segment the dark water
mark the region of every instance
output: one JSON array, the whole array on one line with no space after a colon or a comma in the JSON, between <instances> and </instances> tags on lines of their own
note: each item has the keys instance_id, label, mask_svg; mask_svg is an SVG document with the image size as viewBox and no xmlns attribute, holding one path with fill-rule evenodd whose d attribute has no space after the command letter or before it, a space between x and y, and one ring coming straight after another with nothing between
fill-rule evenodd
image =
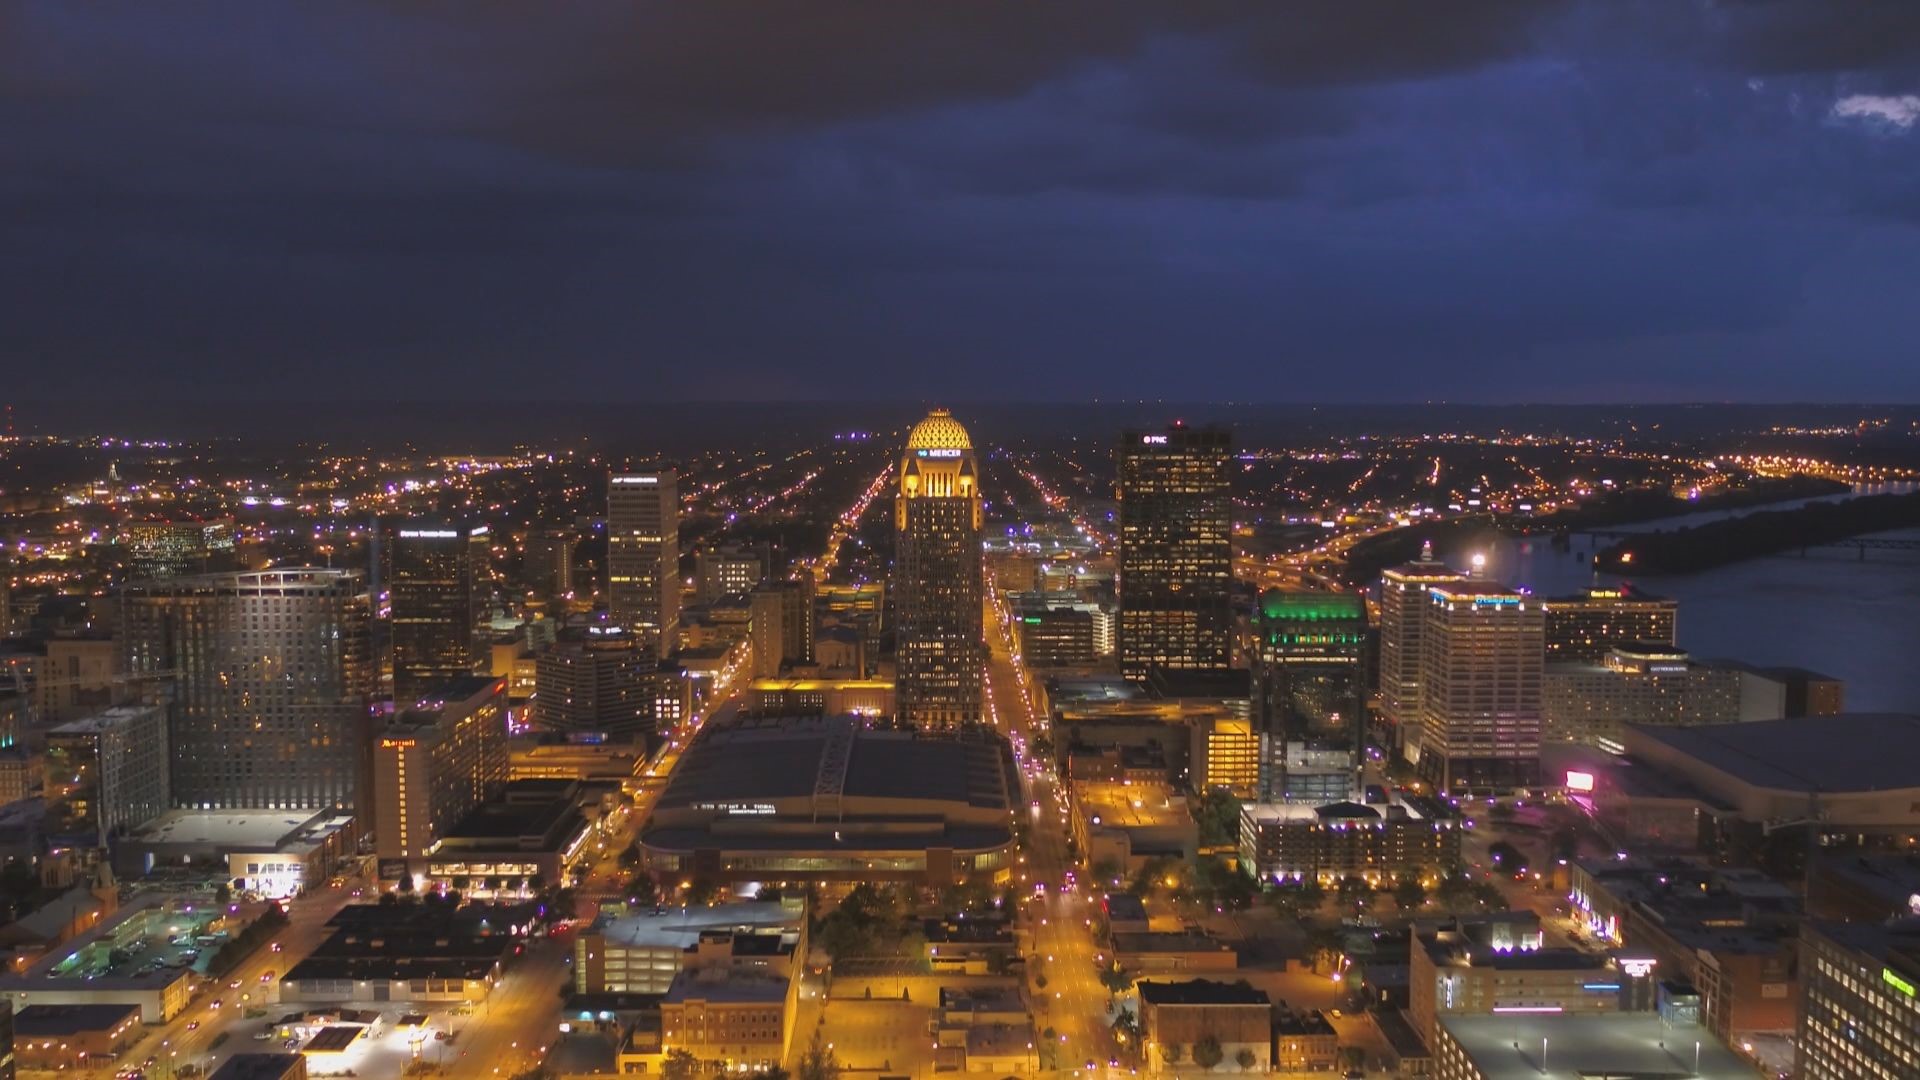
<instances>
[{"instance_id":1,"label":"dark water","mask_svg":"<svg viewBox=\"0 0 1920 1080\"><path fill-rule=\"evenodd\" d=\"M1599 575L1600 584L1625 583L1679 600L1678 641L1699 658L1727 657L1764 665L1798 665L1843 679L1850 711L1920 711L1920 552L1869 551L1863 563L1852 549L1831 549L1796 555L1755 559L1696 574L1646 577ZM1570 593L1597 580L1579 555L1595 551L1596 540L1575 536L1571 552L1557 550L1544 539L1507 541L1486 549L1463 548L1439 552L1451 565L1466 566L1477 549L1487 557L1486 575L1545 596ZM1912 491L1915 484L1862 487L1859 494ZM1725 514L1705 514L1653 524L1695 523ZM1875 535L1920 540L1920 528Z\"/></svg>"}]
</instances>

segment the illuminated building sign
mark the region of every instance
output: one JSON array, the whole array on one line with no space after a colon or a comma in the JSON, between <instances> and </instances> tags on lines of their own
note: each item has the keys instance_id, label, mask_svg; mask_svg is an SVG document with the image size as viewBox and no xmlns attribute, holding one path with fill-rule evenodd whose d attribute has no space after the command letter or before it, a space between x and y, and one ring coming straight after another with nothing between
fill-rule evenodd
<instances>
[{"instance_id":1,"label":"illuminated building sign","mask_svg":"<svg viewBox=\"0 0 1920 1080\"><path fill-rule=\"evenodd\" d=\"M1586 772L1569 770L1566 775L1566 788L1571 791L1593 792L1595 784L1595 778L1593 774Z\"/></svg>"},{"instance_id":2,"label":"illuminated building sign","mask_svg":"<svg viewBox=\"0 0 1920 1080\"><path fill-rule=\"evenodd\" d=\"M401 529L398 534L401 538L444 539L456 538L460 535L458 531L452 530L423 530Z\"/></svg>"},{"instance_id":3,"label":"illuminated building sign","mask_svg":"<svg viewBox=\"0 0 1920 1080\"><path fill-rule=\"evenodd\" d=\"M923 449L917 451L918 456L925 458L959 458L963 452L959 449L943 448Z\"/></svg>"},{"instance_id":4,"label":"illuminated building sign","mask_svg":"<svg viewBox=\"0 0 1920 1080\"><path fill-rule=\"evenodd\" d=\"M399 749L410 748L416 745L416 740L409 738L402 739L394 738L383 738L380 742L381 749Z\"/></svg>"},{"instance_id":5,"label":"illuminated building sign","mask_svg":"<svg viewBox=\"0 0 1920 1080\"><path fill-rule=\"evenodd\" d=\"M1914 984L1898 975L1890 969L1883 968L1882 976L1883 981L1905 996L1911 998L1916 996L1916 988Z\"/></svg>"},{"instance_id":6,"label":"illuminated building sign","mask_svg":"<svg viewBox=\"0 0 1920 1080\"><path fill-rule=\"evenodd\" d=\"M657 485L660 479L655 476L616 476L611 478L611 483L616 484Z\"/></svg>"},{"instance_id":7,"label":"illuminated building sign","mask_svg":"<svg viewBox=\"0 0 1920 1080\"><path fill-rule=\"evenodd\" d=\"M1621 969L1629 978L1643 978L1648 976L1656 965L1657 961L1651 958L1621 958L1619 961Z\"/></svg>"},{"instance_id":8,"label":"illuminated building sign","mask_svg":"<svg viewBox=\"0 0 1920 1080\"><path fill-rule=\"evenodd\" d=\"M694 803L694 809L720 812L733 816L770 816L776 812L773 804L761 803L716 802Z\"/></svg>"},{"instance_id":9,"label":"illuminated building sign","mask_svg":"<svg viewBox=\"0 0 1920 1080\"><path fill-rule=\"evenodd\" d=\"M1588 594L1590 598L1597 599L1614 599L1621 598L1624 594L1621 590L1613 589L1591 589Z\"/></svg>"},{"instance_id":10,"label":"illuminated building sign","mask_svg":"<svg viewBox=\"0 0 1920 1080\"><path fill-rule=\"evenodd\" d=\"M1165 435L1148 434L1141 437L1141 442L1146 445L1166 445L1169 441L1169 437Z\"/></svg>"}]
</instances>

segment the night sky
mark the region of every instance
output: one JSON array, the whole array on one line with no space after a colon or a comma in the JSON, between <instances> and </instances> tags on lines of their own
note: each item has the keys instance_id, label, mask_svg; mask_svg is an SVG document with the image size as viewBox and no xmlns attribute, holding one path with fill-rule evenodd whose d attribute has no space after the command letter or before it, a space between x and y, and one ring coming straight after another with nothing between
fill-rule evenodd
<instances>
[{"instance_id":1,"label":"night sky","mask_svg":"<svg viewBox=\"0 0 1920 1080\"><path fill-rule=\"evenodd\" d=\"M1635 0L1001 1L786 0L136 3L0 0L0 369L14 398L310 395L325 398L861 399L1403 401L1920 400L1920 2Z\"/></svg>"}]
</instances>

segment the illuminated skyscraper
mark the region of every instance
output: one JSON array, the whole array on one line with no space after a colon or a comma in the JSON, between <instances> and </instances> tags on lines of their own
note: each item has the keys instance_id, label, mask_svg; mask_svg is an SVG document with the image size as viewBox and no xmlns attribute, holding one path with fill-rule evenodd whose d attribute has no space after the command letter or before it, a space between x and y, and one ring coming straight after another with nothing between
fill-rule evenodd
<instances>
[{"instance_id":1,"label":"illuminated skyscraper","mask_svg":"<svg viewBox=\"0 0 1920 1080\"><path fill-rule=\"evenodd\" d=\"M127 522L119 527L118 543L126 550L130 580L143 580L231 570L235 564L235 543L232 519L220 518L204 521L147 520Z\"/></svg>"},{"instance_id":2,"label":"illuminated skyscraper","mask_svg":"<svg viewBox=\"0 0 1920 1080\"><path fill-rule=\"evenodd\" d=\"M896 542L894 584L897 636L897 707L901 719L926 726L957 726L982 720L985 651L983 633L982 503L976 462L967 431L944 409L936 409L911 430L902 459L896 501Z\"/></svg>"},{"instance_id":3,"label":"illuminated skyscraper","mask_svg":"<svg viewBox=\"0 0 1920 1080\"><path fill-rule=\"evenodd\" d=\"M400 709L410 707L423 690L447 679L474 674L490 656L487 624L491 593L489 528L412 522L397 528L389 545L391 572L389 577L394 699Z\"/></svg>"},{"instance_id":4,"label":"illuminated skyscraper","mask_svg":"<svg viewBox=\"0 0 1920 1080\"><path fill-rule=\"evenodd\" d=\"M1231 435L1223 428L1189 428L1177 424L1161 433L1126 432L1118 452L1120 549L1118 648L1122 675L1143 682L1151 668L1209 671L1225 670L1231 667L1233 622L1230 600L1232 577Z\"/></svg>"},{"instance_id":5,"label":"illuminated skyscraper","mask_svg":"<svg viewBox=\"0 0 1920 1080\"><path fill-rule=\"evenodd\" d=\"M607 518L609 597L609 622L629 632L655 658L664 657L671 647L678 621L681 592L679 576L679 503L676 472L669 470L617 473L610 477Z\"/></svg>"},{"instance_id":6,"label":"illuminated skyscraper","mask_svg":"<svg viewBox=\"0 0 1920 1080\"><path fill-rule=\"evenodd\" d=\"M1465 576L1434 558L1430 541L1424 545L1418 561L1386 570L1382 575L1380 605L1379 668L1380 713L1383 719L1393 728L1392 743L1410 757L1417 752L1420 715L1420 684L1422 657L1422 636L1430 587L1460 582Z\"/></svg>"},{"instance_id":7,"label":"illuminated skyscraper","mask_svg":"<svg viewBox=\"0 0 1920 1080\"><path fill-rule=\"evenodd\" d=\"M1420 681L1421 720L1418 768L1440 791L1503 792L1539 785L1543 717L1545 614L1539 600L1487 581L1469 580L1429 587L1425 610Z\"/></svg>"},{"instance_id":8,"label":"illuminated skyscraper","mask_svg":"<svg viewBox=\"0 0 1920 1080\"><path fill-rule=\"evenodd\" d=\"M1262 696L1262 801L1339 801L1357 796L1365 727L1367 616L1363 599L1355 593L1267 590L1261 594L1255 616L1258 685Z\"/></svg>"},{"instance_id":9,"label":"illuminated skyscraper","mask_svg":"<svg viewBox=\"0 0 1920 1080\"><path fill-rule=\"evenodd\" d=\"M364 577L355 570L288 569L198 576L128 585L122 592L122 637L127 671L139 677L171 673L174 692L170 747L172 800L179 806L196 809L316 810L355 807L366 762L372 671L368 630L370 615Z\"/></svg>"},{"instance_id":10,"label":"illuminated skyscraper","mask_svg":"<svg viewBox=\"0 0 1920 1080\"><path fill-rule=\"evenodd\" d=\"M1678 602L1666 598L1640 593L1625 585L1612 587L1593 587L1569 596L1550 598L1544 602L1547 618L1546 647L1549 660L1602 663L1613 647L1625 644L1642 645L1674 645Z\"/></svg>"}]
</instances>

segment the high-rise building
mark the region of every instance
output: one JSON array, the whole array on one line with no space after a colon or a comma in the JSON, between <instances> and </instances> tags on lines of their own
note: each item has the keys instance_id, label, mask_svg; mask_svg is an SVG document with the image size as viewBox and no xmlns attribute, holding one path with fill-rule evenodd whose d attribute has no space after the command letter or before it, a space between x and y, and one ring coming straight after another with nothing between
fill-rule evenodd
<instances>
[{"instance_id":1,"label":"high-rise building","mask_svg":"<svg viewBox=\"0 0 1920 1080\"><path fill-rule=\"evenodd\" d=\"M46 735L45 790L48 834L70 844L106 847L110 838L139 826L171 809L166 706L158 704L136 704L117 707L49 729Z\"/></svg>"},{"instance_id":2,"label":"high-rise building","mask_svg":"<svg viewBox=\"0 0 1920 1080\"><path fill-rule=\"evenodd\" d=\"M1417 766L1442 791L1507 791L1539 784L1542 721L1545 617L1540 601L1489 581L1469 580L1429 587L1422 638L1420 745Z\"/></svg>"},{"instance_id":3,"label":"high-rise building","mask_svg":"<svg viewBox=\"0 0 1920 1080\"><path fill-rule=\"evenodd\" d=\"M1911 921L1888 923L1840 923L1815 920L1803 926L1800 932L1802 1000L1797 1026L1795 1075L1803 1080L1909 1080L1920 1073L1920 932Z\"/></svg>"},{"instance_id":4,"label":"high-rise building","mask_svg":"<svg viewBox=\"0 0 1920 1080\"><path fill-rule=\"evenodd\" d=\"M616 473L610 477L607 516L609 621L626 630L655 658L665 657L675 637L681 595L678 534L680 510L676 472L667 470Z\"/></svg>"},{"instance_id":5,"label":"high-rise building","mask_svg":"<svg viewBox=\"0 0 1920 1080\"><path fill-rule=\"evenodd\" d=\"M1545 600L1547 657L1551 661L1603 662L1611 646L1625 644L1674 645L1676 638L1677 601L1643 593L1624 585L1612 587L1593 587L1574 594Z\"/></svg>"},{"instance_id":6,"label":"high-rise building","mask_svg":"<svg viewBox=\"0 0 1920 1080\"><path fill-rule=\"evenodd\" d=\"M1381 580L1379 654L1379 692L1381 716L1392 729L1392 744L1408 757L1418 752L1421 703L1420 682L1423 659L1422 633L1425 623L1429 588L1465 581L1465 576L1435 559L1430 542L1426 542L1418 561L1385 570Z\"/></svg>"},{"instance_id":7,"label":"high-rise building","mask_svg":"<svg viewBox=\"0 0 1920 1080\"><path fill-rule=\"evenodd\" d=\"M896 664L897 705L901 720L925 726L952 727L981 721L985 659L982 530L983 506L978 469L969 435L947 410L935 409L911 430L903 453L895 506L896 544L893 585L897 631Z\"/></svg>"},{"instance_id":8,"label":"high-rise building","mask_svg":"<svg viewBox=\"0 0 1920 1080\"><path fill-rule=\"evenodd\" d=\"M509 754L506 739L507 681L484 676L463 676L427 688L416 706L401 711L375 740L372 791L375 851L381 861L422 859L445 831L477 806L499 795L509 778ZM399 869L391 875L383 868L382 879L399 877Z\"/></svg>"},{"instance_id":9,"label":"high-rise building","mask_svg":"<svg viewBox=\"0 0 1920 1080\"><path fill-rule=\"evenodd\" d=\"M174 692L170 735L172 799L177 806L194 809L261 809L316 810L354 807L361 795L373 670L369 647L369 605L363 576L357 571L306 568L196 576L128 585L121 594L125 670L138 677L171 674Z\"/></svg>"},{"instance_id":10,"label":"high-rise building","mask_svg":"<svg viewBox=\"0 0 1920 1080\"><path fill-rule=\"evenodd\" d=\"M1163 432L1124 432L1118 453L1119 599L1118 649L1122 674L1130 680L1145 681L1149 669L1224 670L1231 666L1234 622L1231 606L1232 564L1231 435L1222 427L1189 428L1177 424Z\"/></svg>"},{"instance_id":11,"label":"high-rise building","mask_svg":"<svg viewBox=\"0 0 1920 1080\"><path fill-rule=\"evenodd\" d=\"M746 595L765 579L767 571L766 561L761 550L733 545L701 547L695 554L696 597L701 604L711 604L725 596Z\"/></svg>"},{"instance_id":12,"label":"high-rise building","mask_svg":"<svg viewBox=\"0 0 1920 1080\"><path fill-rule=\"evenodd\" d=\"M751 623L752 669L756 678L777 676L783 664L810 664L814 658L814 580L810 575L803 578L764 583L751 590Z\"/></svg>"},{"instance_id":13,"label":"high-rise building","mask_svg":"<svg viewBox=\"0 0 1920 1080\"><path fill-rule=\"evenodd\" d=\"M203 521L180 521L156 520L128 522L119 527L118 542L127 552L130 580L149 580L235 569L235 541L232 519L219 518Z\"/></svg>"},{"instance_id":14,"label":"high-rise building","mask_svg":"<svg viewBox=\"0 0 1920 1080\"><path fill-rule=\"evenodd\" d=\"M522 584L527 591L544 600L554 601L569 597L574 592L573 561L577 545L577 538L572 531L564 529L536 529L529 532L523 543Z\"/></svg>"},{"instance_id":15,"label":"high-rise building","mask_svg":"<svg viewBox=\"0 0 1920 1080\"><path fill-rule=\"evenodd\" d=\"M488 527L411 522L396 529L389 543L391 570L389 579L394 699L400 708L408 707L423 690L447 679L476 673L489 659L490 537Z\"/></svg>"},{"instance_id":16,"label":"high-rise building","mask_svg":"<svg viewBox=\"0 0 1920 1080\"><path fill-rule=\"evenodd\" d=\"M1350 780L1334 798L1350 798L1357 794L1365 728L1367 617L1364 601L1357 594L1268 589L1260 595L1255 618L1257 692L1262 696L1259 716L1263 742L1261 793L1263 801L1289 801L1295 797L1320 799L1327 791L1326 767L1344 756L1340 769ZM1292 793L1285 773L1294 762L1314 773L1313 782Z\"/></svg>"},{"instance_id":17,"label":"high-rise building","mask_svg":"<svg viewBox=\"0 0 1920 1080\"><path fill-rule=\"evenodd\" d=\"M637 739L654 730L655 684L659 664L650 651L643 651L640 640L622 628L592 627L564 632L555 644L537 657L533 721L543 730L574 735L596 735L623 740Z\"/></svg>"},{"instance_id":18,"label":"high-rise building","mask_svg":"<svg viewBox=\"0 0 1920 1080\"><path fill-rule=\"evenodd\" d=\"M1741 719L1741 673L1733 668L1693 662L1684 650L1664 644L1624 643L1612 646L1600 663L1550 661L1545 667L1543 687L1543 736L1546 742L1578 742L1620 753L1622 726L1631 723L1677 726L1736 722Z\"/></svg>"}]
</instances>

